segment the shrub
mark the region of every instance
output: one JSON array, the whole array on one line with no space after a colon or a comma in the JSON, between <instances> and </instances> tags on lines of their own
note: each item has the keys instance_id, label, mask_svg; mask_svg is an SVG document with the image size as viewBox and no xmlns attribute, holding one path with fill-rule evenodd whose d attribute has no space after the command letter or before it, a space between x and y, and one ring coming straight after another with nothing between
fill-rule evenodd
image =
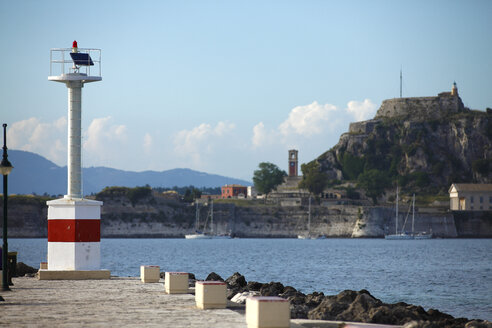
<instances>
[{"instance_id":1,"label":"shrub","mask_svg":"<svg viewBox=\"0 0 492 328\"><path fill-rule=\"evenodd\" d=\"M353 155L347 152L345 152L342 159L342 171L345 178L349 180L356 180L359 175L359 174L363 172L365 162L363 158L360 158Z\"/></svg>"},{"instance_id":2,"label":"shrub","mask_svg":"<svg viewBox=\"0 0 492 328\"><path fill-rule=\"evenodd\" d=\"M390 180L385 172L373 169L363 173L359 175L358 181L358 185L366 191L366 195L372 198L373 201L376 205L377 201L377 198L383 194L385 189L390 186Z\"/></svg>"},{"instance_id":3,"label":"shrub","mask_svg":"<svg viewBox=\"0 0 492 328\"><path fill-rule=\"evenodd\" d=\"M144 199L149 197L152 195L152 191L150 187L137 187L133 188L129 188L127 192L127 196L131 202L133 207L139 200Z\"/></svg>"}]
</instances>

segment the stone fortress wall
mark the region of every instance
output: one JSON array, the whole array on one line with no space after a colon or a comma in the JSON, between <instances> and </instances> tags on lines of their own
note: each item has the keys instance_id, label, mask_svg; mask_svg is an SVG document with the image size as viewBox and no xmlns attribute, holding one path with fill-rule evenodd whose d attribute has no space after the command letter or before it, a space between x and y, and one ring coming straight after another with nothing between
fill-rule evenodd
<instances>
[{"instance_id":1,"label":"stone fortress wall","mask_svg":"<svg viewBox=\"0 0 492 328\"><path fill-rule=\"evenodd\" d=\"M438 120L446 117L446 115L469 111L469 109L465 108L460 97L447 92L443 92L436 97L395 98L393 99L384 100L376 115L375 119L382 118L411 117L411 119L416 121L423 120Z\"/></svg>"},{"instance_id":2,"label":"stone fortress wall","mask_svg":"<svg viewBox=\"0 0 492 328\"><path fill-rule=\"evenodd\" d=\"M459 95L455 83L451 92L443 92L434 97L419 97L397 98L384 100L378 110L374 119L363 121L350 123L348 134L357 135L367 135L373 132L376 126L385 118L397 118L410 119L414 122L429 120L439 120L445 118L449 115L469 111L464 105Z\"/></svg>"}]
</instances>

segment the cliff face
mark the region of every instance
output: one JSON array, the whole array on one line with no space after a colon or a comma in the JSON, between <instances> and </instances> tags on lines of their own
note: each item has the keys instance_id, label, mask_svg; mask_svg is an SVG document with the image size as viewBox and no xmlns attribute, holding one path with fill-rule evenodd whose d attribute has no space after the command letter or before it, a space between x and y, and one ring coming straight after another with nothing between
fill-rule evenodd
<instances>
[{"instance_id":1,"label":"cliff face","mask_svg":"<svg viewBox=\"0 0 492 328\"><path fill-rule=\"evenodd\" d=\"M47 209L46 202L48 199L44 197L28 196L10 196L8 199L8 237L33 238L47 237ZM3 198L0 197L0 219L0 226L3 226Z\"/></svg>"},{"instance_id":2,"label":"cliff face","mask_svg":"<svg viewBox=\"0 0 492 328\"><path fill-rule=\"evenodd\" d=\"M409 183L415 188L427 191L432 187L432 192L446 192L452 182L464 182L490 183L492 179L492 116L489 112L473 111L465 108L459 96L444 93L436 97L407 98L384 100L373 120L350 124L349 132L342 135L337 145L316 159L321 165L323 171L327 173L331 179L344 180L354 180L362 172L369 169L375 169L385 172L392 178L401 177L404 183Z\"/></svg>"}]
</instances>

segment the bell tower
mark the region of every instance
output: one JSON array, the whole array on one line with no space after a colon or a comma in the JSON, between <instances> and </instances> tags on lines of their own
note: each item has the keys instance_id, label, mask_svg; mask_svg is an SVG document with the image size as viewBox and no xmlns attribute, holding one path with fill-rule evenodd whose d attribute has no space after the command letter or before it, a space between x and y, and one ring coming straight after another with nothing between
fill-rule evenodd
<instances>
[{"instance_id":1,"label":"bell tower","mask_svg":"<svg viewBox=\"0 0 492 328\"><path fill-rule=\"evenodd\" d=\"M297 177L298 175L298 150L289 150L288 153L289 158L288 159L288 167L289 177Z\"/></svg>"}]
</instances>

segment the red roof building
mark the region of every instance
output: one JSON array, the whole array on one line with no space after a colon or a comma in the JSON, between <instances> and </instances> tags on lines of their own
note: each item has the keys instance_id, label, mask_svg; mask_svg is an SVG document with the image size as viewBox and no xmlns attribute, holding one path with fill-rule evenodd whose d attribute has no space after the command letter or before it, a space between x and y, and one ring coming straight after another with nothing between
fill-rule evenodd
<instances>
[{"instance_id":1,"label":"red roof building","mask_svg":"<svg viewBox=\"0 0 492 328\"><path fill-rule=\"evenodd\" d=\"M246 198L247 196L247 187L241 185L233 184L231 185L226 185L221 187L221 193L222 191L221 197L224 198Z\"/></svg>"}]
</instances>

